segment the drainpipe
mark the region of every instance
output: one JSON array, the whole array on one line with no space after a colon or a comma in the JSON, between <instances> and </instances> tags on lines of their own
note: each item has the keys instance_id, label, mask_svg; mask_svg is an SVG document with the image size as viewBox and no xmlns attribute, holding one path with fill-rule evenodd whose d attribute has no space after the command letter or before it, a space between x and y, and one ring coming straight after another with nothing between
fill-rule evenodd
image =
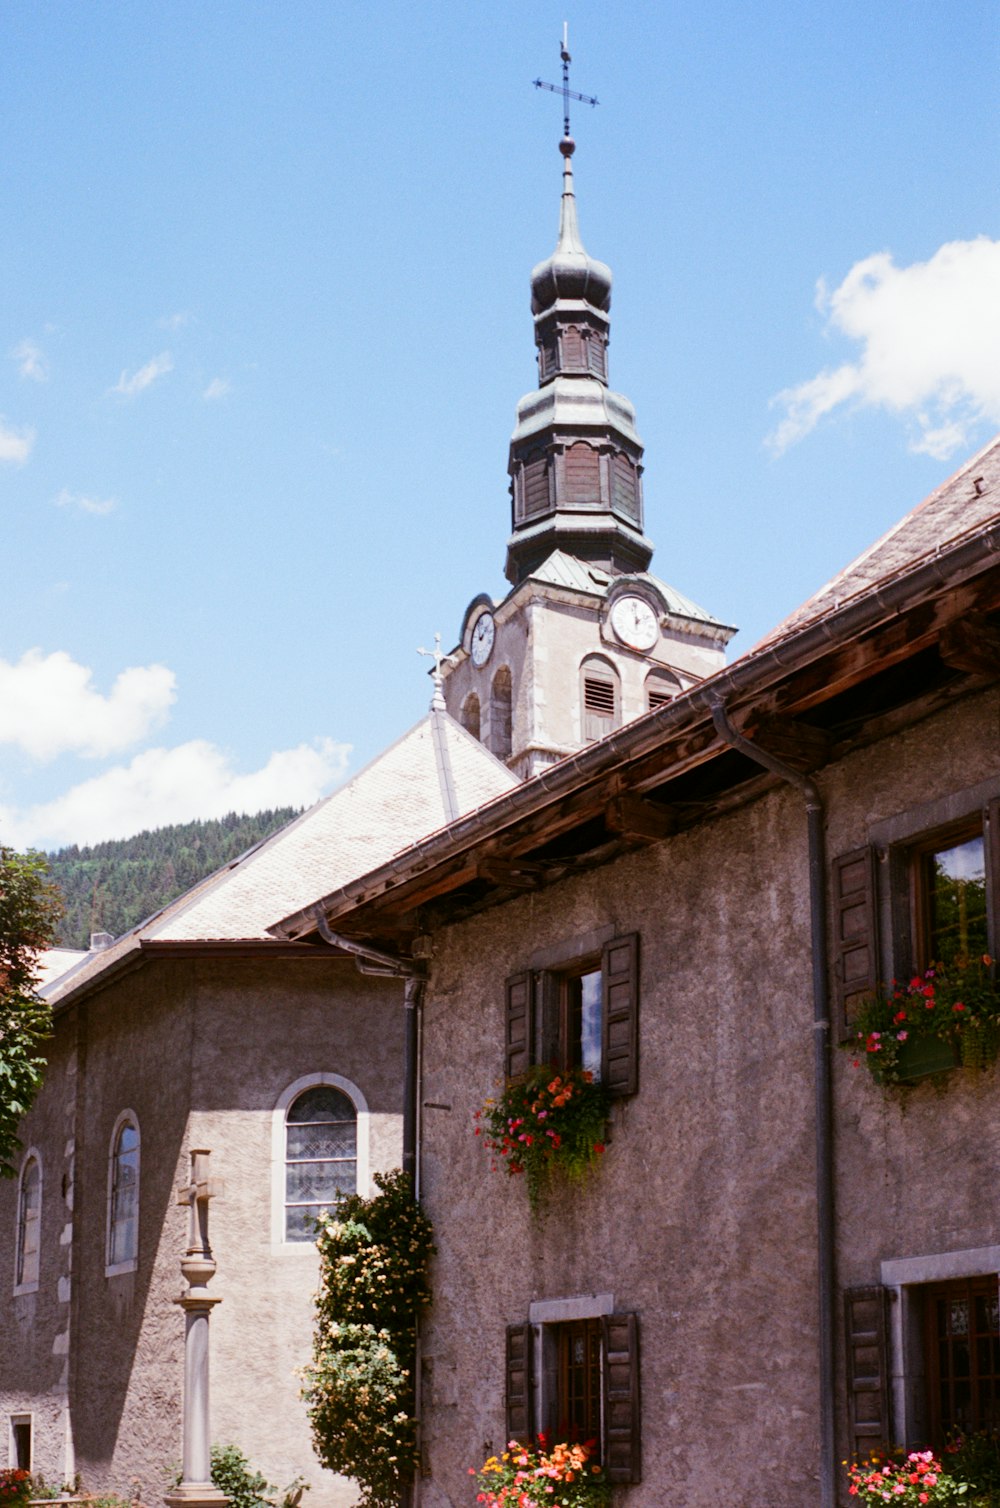
<instances>
[{"instance_id":1,"label":"drainpipe","mask_svg":"<svg viewBox=\"0 0 1000 1508\"><path fill-rule=\"evenodd\" d=\"M729 719L721 697L709 693L708 700L716 730L726 742L741 753L797 788L805 799L807 821L812 965L817 1228L818 1262L820 1408L820 1508L835 1508L837 1490L834 1419L835 1379L835 1274L833 1132L827 939L826 862L823 801L815 782L760 748L738 732Z\"/></svg>"},{"instance_id":2,"label":"drainpipe","mask_svg":"<svg viewBox=\"0 0 1000 1508\"><path fill-rule=\"evenodd\" d=\"M417 1140L417 1117L419 1066L419 1020L426 981L423 965L416 961L403 959L337 934L331 930L321 907L315 907L313 914L320 935L328 945L352 954L360 972L385 977L395 977L404 979L405 1028L404 1033L404 1091L402 1168L411 1178L415 1198L418 1192Z\"/></svg>"}]
</instances>

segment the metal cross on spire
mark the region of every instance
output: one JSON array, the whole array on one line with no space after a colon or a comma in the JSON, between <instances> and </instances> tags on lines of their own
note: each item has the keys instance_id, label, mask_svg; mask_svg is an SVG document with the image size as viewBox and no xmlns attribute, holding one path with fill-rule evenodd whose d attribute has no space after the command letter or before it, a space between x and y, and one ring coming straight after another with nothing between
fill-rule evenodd
<instances>
[{"instance_id":1,"label":"metal cross on spire","mask_svg":"<svg viewBox=\"0 0 1000 1508\"><path fill-rule=\"evenodd\" d=\"M434 636L434 650L429 650L423 647L418 647L416 652L420 655L429 657L434 660L434 668L432 673L434 686L434 692L431 705L436 709L444 709L445 705L442 688L443 681L442 670L442 665L450 663L451 657L441 651L441 635L438 631Z\"/></svg>"},{"instance_id":2,"label":"metal cross on spire","mask_svg":"<svg viewBox=\"0 0 1000 1508\"><path fill-rule=\"evenodd\" d=\"M543 81L539 78L534 81L534 87L556 93L561 93L563 98L564 137L570 139L570 100L572 99L595 106L599 103L598 99L569 89L569 68L571 57L568 47L568 23L564 22L560 54L562 62L562 86Z\"/></svg>"}]
</instances>

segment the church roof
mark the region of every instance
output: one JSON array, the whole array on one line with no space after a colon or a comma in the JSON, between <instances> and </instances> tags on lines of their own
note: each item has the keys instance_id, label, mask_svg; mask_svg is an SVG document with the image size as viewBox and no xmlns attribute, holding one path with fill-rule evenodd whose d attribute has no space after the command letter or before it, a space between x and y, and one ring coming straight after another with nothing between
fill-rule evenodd
<instances>
[{"instance_id":1,"label":"church roof","mask_svg":"<svg viewBox=\"0 0 1000 1508\"><path fill-rule=\"evenodd\" d=\"M53 1004L122 963L127 955L150 943L271 941L266 928L284 915L390 859L393 854L519 784L517 778L477 740L443 710L435 709L344 785L238 859L206 879L44 992Z\"/></svg>"},{"instance_id":2,"label":"church roof","mask_svg":"<svg viewBox=\"0 0 1000 1508\"><path fill-rule=\"evenodd\" d=\"M621 580L593 563L581 560L565 551L556 549L541 564L530 572L530 578L547 584L566 587L599 596L605 596L612 583ZM708 612L676 589L647 571L629 573L629 581L646 581L662 596L672 614L713 625L724 626Z\"/></svg>"},{"instance_id":3,"label":"church roof","mask_svg":"<svg viewBox=\"0 0 1000 1508\"><path fill-rule=\"evenodd\" d=\"M1000 513L1000 436L996 437L966 464L772 630L754 648L762 648L834 610L877 585L914 566L971 533Z\"/></svg>"}]
</instances>

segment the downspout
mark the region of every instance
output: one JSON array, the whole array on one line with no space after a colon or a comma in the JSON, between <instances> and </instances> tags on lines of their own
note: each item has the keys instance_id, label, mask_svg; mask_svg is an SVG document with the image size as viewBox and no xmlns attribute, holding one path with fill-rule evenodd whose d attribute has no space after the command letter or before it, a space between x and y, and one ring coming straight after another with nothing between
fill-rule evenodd
<instances>
[{"instance_id":1,"label":"downspout","mask_svg":"<svg viewBox=\"0 0 1000 1508\"><path fill-rule=\"evenodd\" d=\"M313 913L319 934L327 945L352 954L360 972L388 977L401 977L404 981L404 1090L402 1168L410 1177L415 1200L419 1194L418 1131L419 1045L420 1016L426 984L424 966L417 961L402 959L335 933L329 926L322 907L316 906ZM417 1324L414 1375L414 1413L418 1443L421 1435L422 1400L421 1395L421 1336L419 1320ZM416 1508L421 1496L420 1476L404 1490L401 1508Z\"/></svg>"},{"instance_id":2,"label":"downspout","mask_svg":"<svg viewBox=\"0 0 1000 1508\"><path fill-rule=\"evenodd\" d=\"M813 1033L819 1325L820 1437L820 1508L834 1508L837 1496L835 1440L835 1251L832 1090L827 934L826 860L823 800L815 782L751 742L732 725L720 696L709 693L708 700L716 730L733 748L797 788L805 799L807 817L813 998L814 1004Z\"/></svg>"}]
</instances>

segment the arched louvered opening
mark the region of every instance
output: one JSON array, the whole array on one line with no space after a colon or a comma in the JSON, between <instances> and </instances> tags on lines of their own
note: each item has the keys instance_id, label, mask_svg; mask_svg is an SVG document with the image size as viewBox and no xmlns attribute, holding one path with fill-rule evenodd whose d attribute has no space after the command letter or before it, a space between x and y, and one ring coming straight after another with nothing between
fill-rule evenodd
<instances>
[{"instance_id":1,"label":"arched louvered opening","mask_svg":"<svg viewBox=\"0 0 1000 1508\"><path fill-rule=\"evenodd\" d=\"M651 671L645 680L645 687L646 711L653 711L674 699L682 687L677 679L662 671Z\"/></svg>"},{"instance_id":2,"label":"arched louvered opening","mask_svg":"<svg viewBox=\"0 0 1000 1508\"><path fill-rule=\"evenodd\" d=\"M612 503L613 509L635 523L639 522L641 513L638 469L628 456L617 452L612 459Z\"/></svg>"},{"instance_id":3,"label":"arched louvered opening","mask_svg":"<svg viewBox=\"0 0 1000 1508\"><path fill-rule=\"evenodd\" d=\"M460 718L461 726L474 736L477 740L481 739L481 714L480 701L478 695L472 691L466 698L461 707Z\"/></svg>"},{"instance_id":4,"label":"arched louvered opening","mask_svg":"<svg viewBox=\"0 0 1000 1508\"><path fill-rule=\"evenodd\" d=\"M585 441L578 441L567 448L563 460L565 491L564 500L567 505L579 507L601 507L601 493L600 458L598 451Z\"/></svg>"},{"instance_id":5,"label":"arched louvered opening","mask_svg":"<svg viewBox=\"0 0 1000 1508\"><path fill-rule=\"evenodd\" d=\"M492 681L490 707L490 731L489 744L493 753L502 760L508 759L512 751L512 685L511 672L507 666L501 666Z\"/></svg>"},{"instance_id":6,"label":"arched louvered opening","mask_svg":"<svg viewBox=\"0 0 1000 1508\"><path fill-rule=\"evenodd\" d=\"M620 680L616 670L610 662L599 656L588 656L581 665L582 687L582 740L588 743L601 738L621 724L621 703Z\"/></svg>"}]
</instances>

